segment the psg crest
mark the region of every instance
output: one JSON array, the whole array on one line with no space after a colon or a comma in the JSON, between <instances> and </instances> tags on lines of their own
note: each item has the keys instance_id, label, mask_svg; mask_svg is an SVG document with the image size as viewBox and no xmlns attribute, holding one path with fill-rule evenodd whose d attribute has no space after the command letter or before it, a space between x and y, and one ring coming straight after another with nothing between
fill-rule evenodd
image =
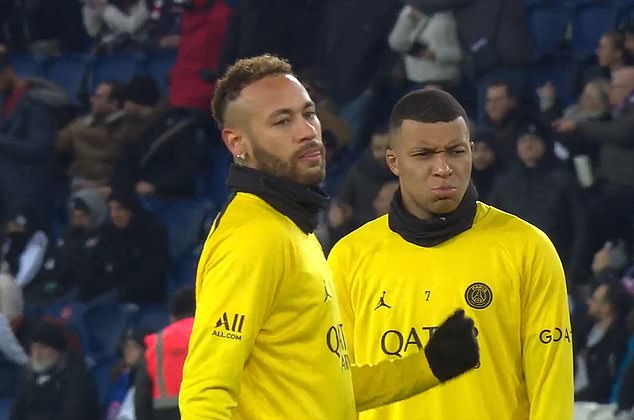
<instances>
[{"instance_id":1,"label":"psg crest","mask_svg":"<svg viewBox=\"0 0 634 420\"><path fill-rule=\"evenodd\" d=\"M465 300L469 306L475 309L483 309L489 306L493 300L493 296L491 288L487 285L480 282L476 282L467 287L465 294Z\"/></svg>"}]
</instances>

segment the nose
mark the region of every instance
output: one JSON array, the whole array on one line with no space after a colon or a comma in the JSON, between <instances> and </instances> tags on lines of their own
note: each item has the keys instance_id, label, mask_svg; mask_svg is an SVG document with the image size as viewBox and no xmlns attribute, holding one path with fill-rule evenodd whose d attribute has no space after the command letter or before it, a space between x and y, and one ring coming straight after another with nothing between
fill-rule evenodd
<instances>
[{"instance_id":1,"label":"nose","mask_svg":"<svg viewBox=\"0 0 634 420\"><path fill-rule=\"evenodd\" d=\"M444 152L439 152L441 153L436 153L434 158L433 165L433 175L445 178L450 176L453 171L449 165L447 161L446 156Z\"/></svg>"},{"instance_id":2,"label":"nose","mask_svg":"<svg viewBox=\"0 0 634 420\"><path fill-rule=\"evenodd\" d=\"M301 143L302 141L313 140L317 137L317 132L319 129L319 125L312 121L310 121L305 118L299 118L300 121L298 125L297 137ZM318 120L315 118L316 122Z\"/></svg>"}]
</instances>

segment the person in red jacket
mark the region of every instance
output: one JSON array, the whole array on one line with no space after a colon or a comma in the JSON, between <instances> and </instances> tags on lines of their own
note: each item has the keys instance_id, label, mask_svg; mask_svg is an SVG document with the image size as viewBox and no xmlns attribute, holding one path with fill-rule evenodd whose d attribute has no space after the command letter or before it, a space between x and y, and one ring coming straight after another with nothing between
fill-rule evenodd
<instances>
[{"instance_id":1,"label":"person in red jacket","mask_svg":"<svg viewBox=\"0 0 634 420\"><path fill-rule=\"evenodd\" d=\"M228 21L232 9L222 0L192 0L181 18L181 38L178 50L176 62L170 73L170 86L169 95L170 103L173 107L195 109L207 114L214 87L215 79L214 75L217 70Z\"/></svg>"},{"instance_id":2,"label":"person in red jacket","mask_svg":"<svg viewBox=\"0 0 634 420\"><path fill-rule=\"evenodd\" d=\"M170 325L157 333L145 337L146 348L144 362L139 366L136 377L135 400L135 411L137 420L180 420L180 414L178 408L178 395L182 378L182 372L188 349L189 341L194 320L195 304L195 296L193 288L185 288L177 292L172 299L170 305Z\"/></svg>"}]
</instances>

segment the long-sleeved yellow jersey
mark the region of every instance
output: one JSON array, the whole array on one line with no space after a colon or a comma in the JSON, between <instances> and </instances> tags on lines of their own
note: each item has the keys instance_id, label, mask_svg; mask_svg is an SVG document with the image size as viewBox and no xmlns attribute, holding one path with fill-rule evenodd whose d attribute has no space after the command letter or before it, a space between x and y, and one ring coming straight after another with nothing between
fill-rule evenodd
<instances>
[{"instance_id":1,"label":"long-sleeved yellow jersey","mask_svg":"<svg viewBox=\"0 0 634 420\"><path fill-rule=\"evenodd\" d=\"M437 246L426 248L409 243L389 228L387 215L372 221L342 239L332 250L329 259L344 321L344 330L349 342L348 352L353 363L376 363L382 360L399 359L423 348L436 327L457 308L464 308L467 315L475 320L482 359L478 368L413 398L361 413L360 420L399 419L452 420L572 420L573 406L572 340L564 275L559 258L549 239L541 231L518 218L479 202L472 228Z\"/></svg>"},{"instance_id":2,"label":"long-sleeved yellow jersey","mask_svg":"<svg viewBox=\"0 0 634 420\"><path fill-rule=\"evenodd\" d=\"M357 418L357 411L406 398L437 384L422 351L397 363L386 362L371 366L353 366L350 362L331 272L319 243L313 234L305 234L289 219L254 194L238 193L215 223L207 240L199 263L196 284L197 309L179 397L182 420L229 419L308 419L349 420Z\"/></svg>"}]
</instances>

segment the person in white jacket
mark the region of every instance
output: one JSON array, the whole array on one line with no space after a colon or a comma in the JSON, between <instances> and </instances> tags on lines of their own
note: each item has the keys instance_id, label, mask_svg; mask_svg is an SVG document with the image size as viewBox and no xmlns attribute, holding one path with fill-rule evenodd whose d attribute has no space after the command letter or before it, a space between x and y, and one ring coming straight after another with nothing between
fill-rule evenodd
<instances>
[{"instance_id":1,"label":"person in white jacket","mask_svg":"<svg viewBox=\"0 0 634 420\"><path fill-rule=\"evenodd\" d=\"M16 365L23 366L27 364L28 360L28 356L16 337L10 323L22 316L23 308L23 303L21 287L16 282L9 272L9 265L5 262L0 260L0 357Z\"/></svg>"},{"instance_id":2,"label":"person in white jacket","mask_svg":"<svg viewBox=\"0 0 634 420\"><path fill-rule=\"evenodd\" d=\"M457 26L452 12L439 12L432 15L425 15L410 5L406 5L401 11L388 40L392 50L404 56L405 73L409 83L407 91L431 85L447 89L456 83L460 77L461 51L457 33Z\"/></svg>"},{"instance_id":3,"label":"person in white jacket","mask_svg":"<svg viewBox=\"0 0 634 420\"><path fill-rule=\"evenodd\" d=\"M83 6L82 10L83 22L87 32L91 37L97 39L102 46L114 45L121 36L129 36L129 39L143 39L143 33L150 16L150 12L148 8L146 0L121 0L117 1L99 0L83 0Z\"/></svg>"}]
</instances>

